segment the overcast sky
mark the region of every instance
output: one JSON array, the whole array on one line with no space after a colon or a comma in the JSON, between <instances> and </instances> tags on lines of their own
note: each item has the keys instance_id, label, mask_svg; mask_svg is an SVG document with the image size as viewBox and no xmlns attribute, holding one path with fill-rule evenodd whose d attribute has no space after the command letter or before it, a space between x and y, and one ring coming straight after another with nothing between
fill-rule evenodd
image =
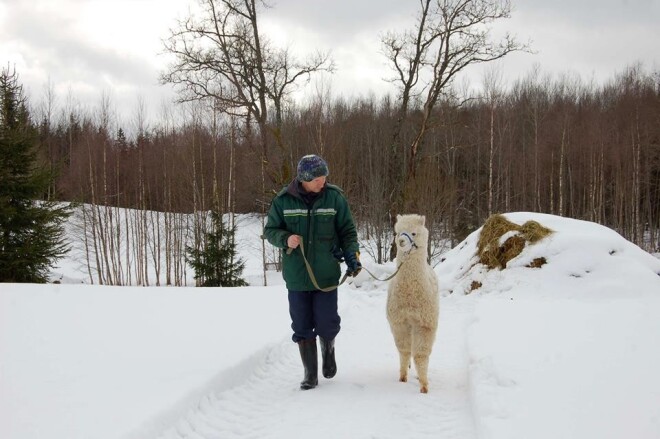
<instances>
[{"instance_id":1,"label":"overcast sky","mask_svg":"<svg viewBox=\"0 0 660 439\"><path fill-rule=\"evenodd\" d=\"M34 104L43 99L45 87L50 82L54 88L58 104L63 106L69 96L85 108L97 108L103 92L108 96L122 118L128 119L136 112L138 97L144 101L149 115L154 116L173 96L169 87L158 84L158 75L167 63L161 42L177 19L187 15L188 6L198 0L0 0L0 60L3 66L15 66ZM530 41L537 54L517 53L505 57L498 66L506 81L528 74L534 64L538 64L543 72L554 75L575 71L585 80L604 81L636 62L642 62L647 70L660 70L660 0L514 0L512 19L501 21L499 28L515 33L520 41ZM331 80L333 93L351 96L373 92L378 95L388 92L391 86L382 79L388 75L385 58L380 51L379 36L386 31L410 26L420 2L412 0L268 0L273 7L261 13L262 30L274 41L302 53L317 49L330 50L338 70ZM477 68L465 73L472 84L483 79L483 68Z\"/></svg>"}]
</instances>

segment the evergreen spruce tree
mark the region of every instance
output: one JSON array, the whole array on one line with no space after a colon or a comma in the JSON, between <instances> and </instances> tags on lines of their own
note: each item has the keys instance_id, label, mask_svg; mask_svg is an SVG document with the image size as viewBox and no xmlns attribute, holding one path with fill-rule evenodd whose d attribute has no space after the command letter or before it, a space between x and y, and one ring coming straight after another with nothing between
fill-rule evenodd
<instances>
[{"instance_id":1,"label":"evergreen spruce tree","mask_svg":"<svg viewBox=\"0 0 660 439\"><path fill-rule=\"evenodd\" d=\"M237 258L237 254L235 240L236 226L228 227L219 211L213 210L211 214L211 232L205 233L201 249L187 247L188 260L195 271L195 278L201 286L210 287L223 287L246 286L247 282L241 278L245 263L241 258Z\"/></svg>"},{"instance_id":2,"label":"evergreen spruce tree","mask_svg":"<svg viewBox=\"0 0 660 439\"><path fill-rule=\"evenodd\" d=\"M63 223L70 213L69 206L61 206L44 198L53 179L52 173L47 169L40 169L36 167L37 155L38 133L30 118L25 97L16 72L4 67L0 74L0 282L31 282L42 283L47 281L49 271L59 257L63 256L68 250L64 237Z\"/></svg>"}]
</instances>

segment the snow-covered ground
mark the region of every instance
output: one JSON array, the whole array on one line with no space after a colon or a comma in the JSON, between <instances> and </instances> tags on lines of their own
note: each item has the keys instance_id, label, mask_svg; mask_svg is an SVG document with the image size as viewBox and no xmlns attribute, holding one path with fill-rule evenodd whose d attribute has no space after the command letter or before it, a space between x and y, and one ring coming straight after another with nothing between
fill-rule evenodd
<instances>
[{"instance_id":1,"label":"snow-covered ground","mask_svg":"<svg viewBox=\"0 0 660 439\"><path fill-rule=\"evenodd\" d=\"M386 284L373 280L363 271L355 281L340 288L342 331L337 339L338 375L331 380L321 379L318 389L298 391L302 370L296 344L291 343L286 293L278 273L269 273L269 286L219 289L108 287L75 284L49 285L0 284L0 439L295 438L491 438L496 439L619 438L658 439L660 431L660 261L606 228L585 222L538 214L516 213L506 217L519 224L533 218L556 232L526 249L503 270L485 270L474 258L479 230L443 256L445 260L436 266L442 288L440 325L430 364L430 394L419 394L417 382L398 383L398 357L385 317ZM239 230L242 254L247 260L246 275L254 284L259 280L258 220L245 220ZM63 261L59 270L64 280L82 278L75 261ZM395 268L363 262L372 272L384 276ZM541 268L525 267L541 255L548 260ZM482 286L471 292L473 282Z\"/></svg>"}]
</instances>

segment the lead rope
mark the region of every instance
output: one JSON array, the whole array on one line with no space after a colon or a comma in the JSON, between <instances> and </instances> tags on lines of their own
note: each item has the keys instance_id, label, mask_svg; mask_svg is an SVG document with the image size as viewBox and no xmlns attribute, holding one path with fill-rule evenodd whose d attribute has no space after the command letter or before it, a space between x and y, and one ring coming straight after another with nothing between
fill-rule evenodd
<instances>
[{"instance_id":1,"label":"lead rope","mask_svg":"<svg viewBox=\"0 0 660 439\"><path fill-rule=\"evenodd\" d=\"M325 292L329 292L334 290L343 284L346 280L348 276L348 272L345 273L338 285L333 286L324 288L321 288L318 284L314 274L312 268L307 259L305 255L304 246L302 237L300 237L300 250L309 276L311 280L313 285L319 290ZM360 268L365 270L370 276L376 280L381 281L387 281L393 278L398 272L403 264L398 266L396 271L391 275L385 279L381 279L377 277L370 271L365 267ZM287 248L287 254L290 254L295 250L292 248Z\"/></svg>"}]
</instances>

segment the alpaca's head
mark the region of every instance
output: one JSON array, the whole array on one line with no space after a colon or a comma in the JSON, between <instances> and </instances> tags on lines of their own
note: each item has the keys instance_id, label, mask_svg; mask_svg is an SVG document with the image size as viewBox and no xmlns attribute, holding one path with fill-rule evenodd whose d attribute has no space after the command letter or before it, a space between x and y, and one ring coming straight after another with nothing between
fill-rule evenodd
<instances>
[{"instance_id":1,"label":"alpaca's head","mask_svg":"<svg viewBox=\"0 0 660 439\"><path fill-rule=\"evenodd\" d=\"M420 252L425 255L427 246L429 233L425 226L425 216L414 214L398 215L395 227L395 237L398 253L405 253Z\"/></svg>"}]
</instances>

